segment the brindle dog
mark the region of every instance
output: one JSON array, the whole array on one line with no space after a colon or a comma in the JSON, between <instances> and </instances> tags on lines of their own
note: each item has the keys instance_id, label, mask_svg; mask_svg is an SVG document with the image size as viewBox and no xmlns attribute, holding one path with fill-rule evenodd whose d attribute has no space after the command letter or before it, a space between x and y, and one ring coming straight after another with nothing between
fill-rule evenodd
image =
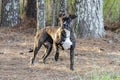
<instances>
[{"instance_id":1,"label":"brindle dog","mask_svg":"<svg viewBox=\"0 0 120 80\"><path fill-rule=\"evenodd\" d=\"M42 29L36 33L34 44L34 55L32 59L32 64L34 64L34 61L37 54L42 45L44 45L45 46L47 50L46 49L46 54L43 60L44 64L46 61L46 59L49 55L52 49L54 43L56 47L56 49L55 60L57 61L59 57L59 48L62 48L62 50L69 49L70 51L70 69L73 70L74 70L74 51L76 42L73 29L72 28L71 24L72 20L76 18L76 16L74 15L71 15L67 16L62 17L64 16L62 16L60 20L61 20L61 24L63 25L56 27L47 27L43 29ZM47 46L46 44L47 42Z\"/></svg>"}]
</instances>

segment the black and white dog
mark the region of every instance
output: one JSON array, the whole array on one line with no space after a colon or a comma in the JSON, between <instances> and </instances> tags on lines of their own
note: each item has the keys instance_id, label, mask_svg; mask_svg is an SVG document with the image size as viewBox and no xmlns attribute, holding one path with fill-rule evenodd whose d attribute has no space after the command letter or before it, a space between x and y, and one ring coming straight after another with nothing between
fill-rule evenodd
<instances>
[{"instance_id":1,"label":"black and white dog","mask_svg":"<svg viewBox=\"0 0 120 80\"><path fill-rule=\"evenodd\" d=\"M59 57L59 48L61 48L63 50L69 49L70 51L70 69L73 70L74 70L74 51L76 43L76 42L73 29L71 25L73 19L77 18L76 17L75 15L67 15L69 16L64 16L63 18L63 16L59 19L61 19L61 26L55 27L47 27L38 31L35 37L34 46L34 55L32 59L32 64L34 64L34 61L37 54L42 45L44 45L46 48L46 54L43 60L44 64L46 61L46 59L49 55L52 49L54 43L56 48L55 60L57 61Z\"/></svg>"}]
</instances>

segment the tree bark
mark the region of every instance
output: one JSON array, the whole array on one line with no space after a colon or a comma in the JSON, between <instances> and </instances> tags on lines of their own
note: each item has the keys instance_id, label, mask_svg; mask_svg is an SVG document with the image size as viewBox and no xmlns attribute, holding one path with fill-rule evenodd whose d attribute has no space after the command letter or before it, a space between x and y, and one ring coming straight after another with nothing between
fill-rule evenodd
<instances>
[{"instance_id":1,"label":"tree bark","mask_svg":"<svg viewBox=\"0 0 120 80\"><path fill-rule=\"evenodd\" d=\"M57 0L53 0L53 11L52 15L53 13L52 18L52 26L55 27L53 26L57 25Z\"/></svg>"},{"instance_id":2,"label":"tree bark","mask_svg":"<svg viewBox=\"0 0 120 80\"><path fill-rule=\"evenodd\" d=\"M27 0L26 12L26 16L29 18L34 18L36 21L36 16L37 18L36 14L37 16L36 5L36 0Z\"/></svg>"},{"instance_id":3,"label":"tree bark","mask_svg":"<svg viewBox=\"0 0 120 80\"><path fill-rule=\"evenodd\" d=\"M67 0L60 0L60 9L59 13L62 14L60 13L64 14L67 14Z\"/></svg>"},{"instance_id":4,"label":"tree bark","mask_svg":"<svg viewBox=\"0 0 120 80\"><path fill-rule=\"evenodd\" d=\"M19 23L20 21L19 14L20 16L19 7L19 0L2 0L2 12L1 16L2 14L1 22L1 26L10 27L12 27Z\"/></svg>"},{"instance_id":5,"label":"tree bark","mask_svg":"<svg viewBox=\"0 0 120 80\"><path fill-rule=\"evenodd\" d=\"M105 35L105 31L103 21L103 0L76 0L76 6L78 18L77 21L78 26L77 24L78 35L77 33L78 37L82 37L87 38L87 37L91 38L91 37L95 38L99 38L104 36Z\"/></svg>"},{"instance_id":6,"label":"tree bark","mask_svg":"<svg viewBox=\"0 0 120 80\"><path fill-rule=\"evenodd\" d=\"M0 0L0 24L1 24L1 9L2 1ZM1 25L0 25L0 26L1 26Z\"/></svg>"},{"instance_id":7,"label":"tree bark","mask_svg":"<svg viewBox=\"0 0 120 80\"><path fill-rule=\"evenodd\" d=\"M22 5L23 3L22 10L22 14L25 10L25 0L23 0L23 1Z\"/></svg>"},{"instance_id":8,"label":"tree bark","mask_svg":"<svg viewBox=\"0 0 120 80\"><path fill-rule=\"evenodd\" d=\"M43 0L37 0L37 30L38 30L45 27L45 1Z\"/></svg>"}]
</instances>

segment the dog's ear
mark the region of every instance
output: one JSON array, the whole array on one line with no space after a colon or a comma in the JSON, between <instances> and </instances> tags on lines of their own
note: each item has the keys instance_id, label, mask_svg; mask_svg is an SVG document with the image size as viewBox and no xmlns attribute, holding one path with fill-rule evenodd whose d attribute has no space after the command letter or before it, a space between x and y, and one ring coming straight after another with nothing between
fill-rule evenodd
<instances>
[{"instance_id":1,"label":"dog's ear","mask_svg":"<svg viewBox=\"0 0 120 80\"><path fill-rule=\"evenodd\" d=\"M68 16L72 19L74 19L78 16L71 14Z\"/></svg>"},{"instance_id":2,"label":"dog's ear","mask_svg":"<svg viewBox=\"0 0 120 80\"><path fill-rule=\"evenodd\" d=\"M61 26L62 28L63 21L62 21L65 16L65 14L60 13L59 15L58 22L58 26Z\"/></svg>"},{"instance_id":3,"label":"dog's ear","mask_svg":"<svg viewBox=\"0 0 120 80\"><path fill-rule=\"evenodd\" d=\"M63 17L61 18L65 17L65 14L64 13L59 13L59 17Z\"/></svg>"}]
</instances>

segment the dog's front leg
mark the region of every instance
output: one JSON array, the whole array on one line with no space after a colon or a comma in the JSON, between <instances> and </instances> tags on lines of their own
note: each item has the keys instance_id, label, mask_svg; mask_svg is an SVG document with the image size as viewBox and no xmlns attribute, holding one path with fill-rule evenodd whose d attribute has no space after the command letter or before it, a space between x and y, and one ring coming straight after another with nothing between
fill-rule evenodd
<instances>
[{"instance_id":1,"label":"dog's front leg","mask_svg":"<svg viewBox=\"0 0 120 80\"><path fill-rule=\"evenodd\" d=\"M71 46L70 51L70 70L74 70L74 55L75 43Z\"/></svg>"},{"instance_id":2,"label":"dog's front leg","mask_svg":"<svg viewBox=\"0 0 120 80\"><path fill-rule=\"evenodd\" d=\"M59 49L57 45L56 46L56 52L55 57L55 61L58 61L59 57Z\"/></svg>"}]
</instances>

